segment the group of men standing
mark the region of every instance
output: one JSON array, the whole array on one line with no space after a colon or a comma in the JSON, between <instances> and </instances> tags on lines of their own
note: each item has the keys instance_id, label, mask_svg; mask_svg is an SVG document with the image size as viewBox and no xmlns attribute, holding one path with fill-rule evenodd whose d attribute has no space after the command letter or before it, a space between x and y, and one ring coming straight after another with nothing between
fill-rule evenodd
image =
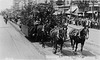
<instances>
[{"instance_id":1,"label":"group of men standing","mask_svg":"<svg viewBox=\"0 0 100 60\"><path fill-rule=\"evenodd\" d=\"M79 26L85 26L86 25L90 28L95 28L99 29L100 28L99 25L99 20L97 18L97 20L86 18L77 18L79 19L74 18L72 19L71 20L70 18L69 23L72 24Z\"/></svg>"}]
</instances>

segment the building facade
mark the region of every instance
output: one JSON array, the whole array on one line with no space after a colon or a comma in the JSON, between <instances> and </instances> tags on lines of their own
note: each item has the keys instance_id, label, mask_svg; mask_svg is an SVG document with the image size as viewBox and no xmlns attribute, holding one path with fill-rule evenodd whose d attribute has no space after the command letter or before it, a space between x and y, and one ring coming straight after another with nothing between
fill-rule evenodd
<instances>
[{"instance_id":1,"label":"building facade","mask_svg":"<svg viewBox=\"0 0 100 60\"><path fill-rule=\"evenodd\" d=\"M13 9L18 10L22 8L22 6L23 6L28 3L28 0L13 0Z\"/></svg>"},{"instance_id":2,"label":"building facade","mask_svg":"<svg viewBox=\"0 0 100 60\"><path fill-rule=\"evenodd\" d=\"M45 3L47 1L48 2L52 0L13 0L13 5L15 9L18 9L22 6L29 3L30 2L37 3L35 4L41 3Z\"/></svg>"}]
</instances>

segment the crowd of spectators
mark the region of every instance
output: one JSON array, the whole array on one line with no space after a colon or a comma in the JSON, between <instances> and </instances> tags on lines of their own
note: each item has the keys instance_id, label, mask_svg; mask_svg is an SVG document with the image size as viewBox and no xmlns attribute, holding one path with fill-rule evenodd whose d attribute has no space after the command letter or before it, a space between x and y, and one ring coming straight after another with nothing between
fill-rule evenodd
<instances>
[{"instance_id":1,"label":"crowd of spectators","mask_svg":"<svg viewBox=\"0 0 100 60\"><path fill-rule=\"evenodd\" d=\"M68 19L68 23L71 24L79 26L86 26L86 25L90 28L100 29L99 20L98 18L97 20L90 18L80 18L70 17L72 18Z\"/></svg>"}]
</instances>

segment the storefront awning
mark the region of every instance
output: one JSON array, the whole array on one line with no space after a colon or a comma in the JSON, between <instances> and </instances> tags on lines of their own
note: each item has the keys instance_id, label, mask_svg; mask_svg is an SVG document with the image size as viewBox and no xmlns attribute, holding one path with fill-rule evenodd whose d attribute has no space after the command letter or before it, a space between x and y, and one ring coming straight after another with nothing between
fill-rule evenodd
<instances>
[{"instance_id":1,"label":"storefront awning","mask_svg":"<svg viewBox=\"0 0 100 60\"><path fill-rule=\"evenodd\" d=\"M96 13L98 11L89 11L86 13Z\"/></svg>"},{"instance_id":2,"label":"storefront awning","mask_svg":"<svg viewBox=\"0 0 100 60\"><path fill-rule=\"evenodd\" d=\"M71 13L78 13L78 6L71 6L73 7L70 7L70 9L64 13L70 14Z\"/></svg>"},{"instance_id":3,"label":"storefront awning","mask_svg":"<svg viewBox=\"0 0 100 60\"><path fill-rule=\"evenodd\" d=\"M56 12L52 14L55 15L61 14L62 13L58 11L54 11Z\"/></svg>"},{"instance_id":4,"label":"storefront awning","mask_svg":"<svg viewBox=\"0 0 100 60\"><path fill-rule=\"evenodd\" d=\"M82 14L78 14L78 16L84 16Z\"/></svg>"}]
</instances>

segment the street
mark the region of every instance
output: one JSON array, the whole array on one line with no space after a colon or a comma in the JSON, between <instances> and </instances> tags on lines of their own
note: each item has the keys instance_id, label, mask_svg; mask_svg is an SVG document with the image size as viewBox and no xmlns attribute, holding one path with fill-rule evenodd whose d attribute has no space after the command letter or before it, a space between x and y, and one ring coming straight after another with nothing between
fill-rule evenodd
<instances>
[{"instance_id":1,"label":"street","mask_svg":"<svg viewBox=\"0 0 100 60\"><path fill-rule=\"evenodd\" d=\"M80 45L79 43L78 50L78 55L76 55L74 54L70 45L70 42L66 42L64 43L65 45L64 49L63 47L62 57L59 57L59 53L55 55L54 53L53 55L53 48L48 45L48 46L45 47L47 48L42 48L42 46L37 42L32 42L32 43L30 42L18 31L17 30L21 30L19 29L16 30L9 22L8 24L5 24L2 17L0 15L0 59L41 59L39 60L43 59L44 60L46 58L48 59L46 60L50 60L54 59L52 60L56 59L54 60L58 59L62 60L68 58L68 59L72 59L72 60L80 58L81 59L88 59L85 57L90 57L90 58L95 60L95 59L99 60L100 50L100 41L99 43L100 30L92 29L90 29L89 39L87 40L86 40L83 52L84 53L80 54ZM79 28L78 29L84 28L82 27L73 25L69 25L68 28L68 33L71 29L75 28ZM38 57L39 56L41 57Z\"/></svg>"},{"instance_id":2,"label":"street","mask_svg":"<svg viewBox=\"0 0 100 60\"><path fill-rule=\"evenodd\" d=\"M2 59L3 60L100 60L100 0L10 0L8 1L4 0L0 0L0 60Z\"/></svg>"},{"instance_id":3,"label":"street","mask_svg":"<svg viewBox=\"0 0 100 60\"><path fill-rule=\"evenodd\" d=\"M100 49L99 46L100 48L100 36L99 38L100 34L100 30L95 29L91 29L90 27L89 32L89 38L90 39L86 40L85 47L87 49L90 51L91 51L97 55L100 55L100 51L99 53ZM77 29L78 27L79 29L83 28L83 27L71 25L68 25L72 27L69 27L68 31L70 31L72 28L73 27Z\"/></svg>"},{"instance_id":4,"label":"street","mask_svg":"<svg viewBox=\"0 0 100 60\"><path fill-rule=\"evenodd\" d=\"M70 42L65 42L64 45L67 46L63 48L63 52L62 53L63 57L58 58L60 57L56 57L59 56L59 52L57 55L53 54L53 48L50 47L48 43L46 48L42 48L42 46L38 43L33 43L33 45L34 45L42 52L48 57L46 58L53 58L66 59L66 58L70 59L70 57L74 59L74 58L77 59L79 58L84 60L85 58L88 59L90 59L97 60L95 59L99 60L100 52L100 40L99 42L100 36L99 38L100 34L100 30L95 29L91 29L90 27L89 32L90 30L89 34L89 38L90 39L86 40L84 47L83 53L81 55L80 52L80 45L79 43L78 50L78 55L76 55L74 54L70 45ZM70 30L71 31L73 28L77 29L81 29L84 27L72 25L69 25L68 28L67 32L68 30L68 34ZM82 58L83 56L84 58L84 59ZM91 57L89 58L86 57ZM98 58L95 58L96 57Z\"/></svg>"},{"instance_id":5,"label":"street","mask_svg":"<svg viewBox=\"0 0 100 60\"><path fill-rule=\"evenodd\" d=\"M30 42L23 36L17 31L16 31L14 27L10 26L12 25L8 23L9 24L5 24L4 20L2 16L0 16L0 60L3 59L10 59L8 60L14 59L12 60L19 59L30 59L28 60L32 59L45 60L45 59L44 55L40 54Z\"/></svg>"},{"instance_id":6,"label":"street","mask_svg":"<svg viewBox=\"0 0 100 60\"><path fill-rule=\"evenodd\" d=\"M76 55L74 54L70 45L70 42L66 42L64 43L65 47L63 49L62 56L64 57L60 57L60 58L56 56L59 56L59 53L55 55L54 53L53 55L53 48L50 47L48 43L47 46L46 48L42 48L42 46L38 43L33 43L33 46L34 44L37 48L38 49L45 54L47 58L55 58L59 59L57 58L62 59L66 59L66 58L74 60L74 59L78 59L79 57L79 60L82 59L84 60L85 59L88 59L97 60L95 59L99 60L100 58L99 59L100 51L100 40L99 42L100 36L99 38L100 34L100 30L95 29L91 29L90 27L89 32L90 30L89 34L89 38L90 39L86 40L84 47L83 52L84 53L80 54L80 48L81 50L80 45L79 43L78 50L78 54ZM69 25L68 28L68 32L72 30L74 28L78 29L82 29L84 27L72 25ZM83 59L82 57L84 57L84 59ZM88 57L90 58L87 58Z\"/></svg>"}]
</instances>

